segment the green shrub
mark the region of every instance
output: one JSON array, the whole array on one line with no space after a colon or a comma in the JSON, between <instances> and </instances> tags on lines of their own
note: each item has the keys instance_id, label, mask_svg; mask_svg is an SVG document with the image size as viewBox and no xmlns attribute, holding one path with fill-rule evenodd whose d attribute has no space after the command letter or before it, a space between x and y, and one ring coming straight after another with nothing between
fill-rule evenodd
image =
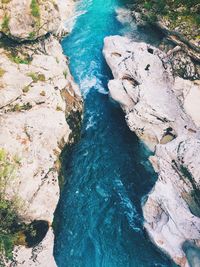
<instances>
[{"instance_id":1,"label":"green shrub","mask_svg":"<svg viewBox=\"0 0 200 267\"><path fill-rule=\"evenodd\" d=\"M197 25L200 25L200 14L195 14L194 16L194 20Z\"/></svg>"},{"instance_id":2,"label":"green shrub","mask_svg":"<svg viewBox=\"0 0 200 267\"><path fill-rule=\"evenodd\" d=\"M11 54L10 56L9 54L9 59L13 62L17 64L28 64L32 61L31 60L29 57L25 57L23 58L17 55L13 54Z\"/></svg>"},{"instance_id":3,"label":"green shrub","mask_svg":"<svg viewBox=\"0 0 200 267\"><path fill-rule=\"evenodd\" d=\"M9 31L9 21L10 19L8 15L4 15L3 21L1 27L3 32L8 33Z\"/></svg>"},{"instance_id":4,"label":"green shrub","mask_svg":"<svg viewBox=\"0 0 200 267\"><path fill-rule=\"evenodd\" d=\"M156 3L156 10L157 12L162 14L166 13L165 9L166 3L166 1L162 0L157 0Z\"/></svg>"},{"instance_id":5,"label":"green shrub","mask_svg":"<svg viewBox=\"0 0 200 267\"><path fill-rule=\"evenodd\" d=\"M18 214L18 210L25 209L23 204L18 197L14 196L12 199L8 200L6 196L6 188L11 180L15 179L15 171L21 163L20 158L16 155L12 157L3 149L0 148L0 267L4 259L4 258L11 259L13 258L13 250L15 245L23 245L27 247L32 247L38 244L42 241L46 234L48 230L49 226L48 222L40 220L38 221L33 221L32 223L28 224L23 223Z\"/></svg>"},{"instance_id":6,"label":"green shrub","mask_svg":"<svg viewBox=\"0 0 200 267\"><path fill-rule=\"evenodd\" d=\"M65 70L64 69L63 74L66 80L67 76L68 72L69 71Z\"/></svg>"},{"instance_id":7,"label":"green shrub","mask_svg":"<svg viewBox=\"0 0 200 267\"><path fill-rule=\"evenodd\" d=\"M147 10L151 10L153 7L153 3L151 2L145 2L144 4L144 8Z\"/></svg>"},{"instance_id":8,"label":"green shrub","mask_svg":"<svg viewBox=\"0 0 200 267\"><path fill-rule=\"evenodd\" d=\"M45 75L43 74L38 74L38 81L45 82L46 80Z\"/></svg>"},{"instance_id":9,"label":"green shrub","mask_svg":"<svg viewBox=\"0 0 200 267\"><path fill-rule=\"evenodd\" d=\"M29 110L33 107L32 106L28 101L28 103L21 105L17 103L16 105L13 105L15 106L11 109L13 112L17 112Z\"/></svg>"},{"instance_id":10,"label":"green shrub","mask_svg":"<svg viewBox=\"0 0 200 267\"><path fill-rule=\"evenodd\" d=\"M32 32L30 32L29 35L29 39L31 40L35 38L36 34L34 31Z\"/></svg>"},{"instance_id":11,"label":"green shrub","mask_svg":"<svg viewBox=\"0 0 200 267\"><path fill-rule=\"evenodd\" d=\"M14 246L16 243L18 236L18 235L15 231L15 229L18 224L18 216L15 210L15 206L13 202L1 198L0 201L0 254L4 254L6 258L11 259L12 259L12 253Z\"/></svg>"},{"instance_id":12,"label":"green shrub","mask_svg":"<svg viewBox=\"0 0 200 267\"><path fill-rule=\"evenodd\" d=\"M40 12L39 5L37 0L32 0L31 3L31 12L32 16L36 17L37 18L41 17L40 16Z\"/></svg>"},{"instance_id":13,"label":"green shrub","mask_svg":"<svg viewBox=\"0 0 200 267\"><path fill-rule=\"evenodd\" d=\"M148 22L149 23L155 23L157 21L157 17L156 14L152 13L147 14L149 15L143 15L142 18L143 20Z\"/></svg>"},{"instance_id":14,"label":"green shrub","mask_svg":"<svg viewBox=\"0 0 200 267\"><path fill-rule=\"evenodd\" d=\"M10 182L14 175L15 167L15 163L12 158L11 160L4 149L0 149L0 197L1 199L3 195L4 197L5 191L5 189L8 183Z\"/></svg>"},{"instance_id":15,"label":"green shrub","mask_svg":"<svg viewBox=\"0 0 200 267\"><path fill-rule=\"evenodd\" d=\"M17 163L16 163L14 159L9 156L4 149L0 149L0 255L5 255L8 259L12 258L12 252L17 236L17 235L13 230L16 226L18 221L17 216L16 209L17 211L16 206L18 202L16 198L11 201L7 200L5 194L6 187L8 186L10 181L14 178L16 166L19 164Z\"/></svg>"},{"instance_id":16,"label":"green shrub","mask_svg":"<svg viewBox=\"0 0 200 267\"><path fill-rule=\"evenodd\" d=\"M39 82L37 81L45 82L46 79L44 74L40 74L39 72L39 74L34 72L32 72L28 73L28 76L31 77L34 83Z\"/></svg>"},{"instance_id":17,"label":"green shrub","mask_svg":"<svg viewBox=\"0 0 200 267\"><path fill-rule=\"evenodd\" d=\"M200 24L199 5L199 0L164 0L148 0L142 1L137 0L142 4L143 8L148 12L144 12L143 17L143 19L150 23L152 23L156 22L157 18L157 16L166 16L166 18L170 21L171 21L169 28L173 29L182 24L182 22L186 22L184 27L186 28L185 32L189 32L189 34L194 32L194 35L199 32L196 30L195 32L194 29L197 28Z\"/></svg>"}]
</instances>

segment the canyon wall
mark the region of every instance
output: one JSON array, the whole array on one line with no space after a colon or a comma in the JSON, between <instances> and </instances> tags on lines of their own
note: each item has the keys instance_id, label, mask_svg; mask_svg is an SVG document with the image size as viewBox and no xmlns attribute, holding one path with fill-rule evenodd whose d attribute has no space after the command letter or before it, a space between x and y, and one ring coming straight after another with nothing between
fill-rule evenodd
<instances>
[{"instance_id":1,"label":"canyon wall","mask_svg":"<svg viewBox=\"0 0 200 267\"><path fill-rule=\"evenodd\" d=\"M200 114L199 102L200 96L200 82L197 80L193 81L185 80L180 77L174 75L173 69L168 55L158 49L147 44L134 42L125 37L117 36L106 37L104 43L104 54L107 62L112 71L114 79L110 81L108 85L111 98L118 102L125 113L125 118L130 129L135 132L140 139L156 154L149 159L158 175L158 179L154 187L143 204L144 225L150 237L154 243L174 260L178 265L183 267L190 266L200 266L200 164Z\"/></svg>"},{"instance_id":2,"label":"canyon wall","mask_svg":"<svg viewBox=\"0 0 200 267\"><path fill-rule=\"evenodd\" d=\"M10 229L3 229L2 223L0 227L1 235L1 264L12 266L56 266L53 255L54 236L52 226L54 212L58 202L60 193L59 184L59 172L60 168L59 155L65 145L73 142L73 130L69 121L78 114L79 119L73 118L78 122L81 117L82 109L82 101L79 89L72 78L68 65L68 59L63 55L62 48L57 38L70 30L68 26L73 19L75 4L73 0L60 1L26 0L0 0L0 30L2 34L0 45L0 137L1 205L4 209L1 214L1 219L11 220ZM12 238L4 240L3 231L7 232ZM8 215L8 205L9 207L9 215L12 214L13 222ZM9 251L14 247L13 254Z\"/></svg>"}]
</instances>

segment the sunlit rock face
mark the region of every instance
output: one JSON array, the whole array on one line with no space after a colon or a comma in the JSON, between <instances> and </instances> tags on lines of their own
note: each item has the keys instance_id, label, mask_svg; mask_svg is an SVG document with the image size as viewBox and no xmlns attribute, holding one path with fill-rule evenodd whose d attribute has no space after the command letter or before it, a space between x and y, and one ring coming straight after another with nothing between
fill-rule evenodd
<instances>
[{"instance_id":1,"label":"sunlit rock face","mask_svg":"<svg viewBox=\"0 0 200 267\"><path fill-rule=\"evenodd\" d=\"M45 35L49 33L53 33L59 35L70 30L65 26L65 21L71 19L74 14L75 4L75 0L68 0L64 1L60 0L53 1L49 0L45 1L29 0L12 0L8 1L0 0L0 31L9 36L19 41L28 40L34 40Z\"/></svg>"},{"instance_id":2,"label":"sunlit rock face","mask_svg":"<svg viewBox=\"0 0 200 267\"><path fill-rule=\"evenodd\" d=\"M60 167L59 156L64 146L73 141L73 132L76 125L72 127L66 122L67 118L79 114L75 121L78 122L81 116L82 106L82 101L79 89L70 73L67 57L63 55L62 47L57 39L51 33L60 35L67 31L64 21L72 19L75 1L20 1L12 0L10 1L1 1L0 16L0 31L13 40L2 38L0 53L0 148L7 152L10 158L15 158L18 163L13 176L6 187L5 194L7 199L11 200L15 198L20 199L17 212L22 222L29 223L36 221L45 221L44 225L48 225L42 241L31 249L24 246L16 246L13 253L15 266L45 266L56 266L53 254L54 237L52 225L55 209L59 200L60 192L58 177ZM20 44L15 41L32 41L39 37L43 38L33 42L27 42ZM5 262L6 266L12 266L12 262Z\"/></svg>"},{"instance_id":3,"label":"sunlit rock face","mask_svg":"<svg viewBox=\"0 0 200 267\"><path fill-rule=\"evenodd\" d=\"M196 99L200 90L198 81L194 82L181 79L173 76L171 65L169 64L167 55L155 48L144 43L136 43L124 37L116 36L105 38L104 45L104 53L106 60L112 71L114 79L109 82L108 86L111 97L120 104L126 115L126 120L129 128L137 134L156 154L149 159L158 174L158 179L154 187L143 206L143 212L145 220L144 224L153 242L172 258L178 265L186 267L191 261L191 253L200 246L200 236L199 232L200 228L200 211L199 207L200 201L199 195L200 177L199 169L200 163L199 152L200 154L200 138L199 123L200 115L196 112L200 109ZM189 250L189 255L186 251L183 246L187 240L193 244ZM200 262L197 254L193 266L199 266Z\"/></svg>"},{"instance_id":4,"label":"sunlit rock face","mask_svg":"<svg viewBox=\"0 0 200 267\"><path fill-rule=\"evenodd\" d=\"M81 99L79 89L73 80L66 62L66 58L62 53L62 48L58 41L52 37L34 45L20 47L19 57L23 57L24 54L31 55L32 58L29 64L18 64L9 59L9 51L1 50L0 63L4 73L1 79L0 101L1 111L1 116L0 123L1 127L0 138L0 146L11 155L16 155L20 161L19 167L16 171L15 179L12 180L7 189L7 195L11 198L17 194L18 197L23 204L23 208L18 210L24 221L29 222L36 220L43 220L48 221L51 226L53 219L53 214L59 199L59 188L58 181L59 165L58 158L63 146L69 142L72 131L66 121L66 117L75 112L81 112ZM41 245L43 249L38 249L36 254L41 266L52 266L53 258L53 233L49 233L47 237ZM18 266L35 266L32 261L31 249L22 248L17 248L16 259L18 262L18 254L21 261L27 259L24 264ZM44 255L49 264L43 263ZM26 255L26 259L20 254Z\"/></svg>"}]
</instances>

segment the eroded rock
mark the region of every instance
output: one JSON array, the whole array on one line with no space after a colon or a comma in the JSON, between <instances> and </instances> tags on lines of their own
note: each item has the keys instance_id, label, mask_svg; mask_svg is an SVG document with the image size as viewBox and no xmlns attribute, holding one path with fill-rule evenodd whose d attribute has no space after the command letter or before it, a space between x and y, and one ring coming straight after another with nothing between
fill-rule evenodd
<instances>
[{"instance_id":1,"label":"eroded rock","mask_svg":"<svg viewBox=\"0 0 200 267\"><path fill-rule=\"evenodd\" d=\"M65 32L69 31L69 28L65 25L65 21L71 19L73 15L74 11L75 1L71 0L62 1L58 0L51 1L51 0L46 1L38 0L14 0L6 1L0 0L0 31L9 36L19 41L28 40L34 40L47 34L48 33L52 33L56 34L61 35Z\"/></svg>"},{"instance_id":2,"label":"eroded rock","mask_svg":"<svg viewBox=\"0 0 200 267\"><path fill-rule=\"evenodd\" d=\"M82 109L82 101L79 89L72 78L68 65L68 59L63 54L60 43L51 33L61 36L65 32L70 30L70 21L74 21L74 1L70 0L64 1L49 1L31 0L25 1L12 0L0 2L0 30L10 38L20 41L38 40L34 42L26 42L22 44L13 42L3 43L0 48L0 146L9 156L17 161L17 168L14 172L13 177L5 187L5 195L8 200L18 199L17 213L22 223L44 222L43 235L38 237L41 242L31 247L22 239L18 242L23 244L15 247L13 254L13 261L6 261L1 255L0 260L5 261L5 266L30 266L51 267L56 266L53 254L54 235L52 229L53 214L58 202L60 191L58 179L59 169L59 155L65 145L74 141L73 135L76 128L80 124ZM74 123L67 123L73 114Z\"/></svg>"},{"instance_id":3,"label":"eroded rock","mask_svg":"<svg viewBox=\"0 0 200 267\"><path fill-rule=\"evenodd\" d=\"M34 220L45 220L51 225L53 218L53 214L58 202L59 193L57 161L63 145L70 141L70 135L72 130L66 122L66 116L73 112L81 112L82 104L79 89L72 78L67 64L66 58L62 53L61 44L52 36L34 45L28 45L20 46L20 51L27 55L31 55L31 61L27 64L18 64L10 59L10 52L0 48L0 65L5 71L1 78L0 103L1 111L0 123L1 127L0 136L0 147L12 155L17 156L20 162L20 166L16 173L15 179L12 180L7 188L7 196L12 199L16 194L22 203L24 208L18 211L25 222L30 222ZM43 250L37 248L31 249L27 249L23 247L17 248L14 259L18 262L18 266L55 266L52 252L53 250L53 232L38 246ZM62 94L63 90L67 92L68 97L63 98ZM35 262L31 262L35 256L38 260ZM48 264L42 259L47 258Z\"/></svg>"},{"instance_id":4,"label":"eroded rock","mask_svg":"<svg viewBox=\"0 0 200 267\"><path fill-rule=\"evenodd\" d=\"M199 171L200 161L199 157L200 147L199 112L197 112L199 108L198 100L199 85L198 81L194 82L184 80L178 77L174 78L172 68L168 56L156 48L143 43L136 43L124 37L116 36L105 38L104 45L104 53L106 60L112 71L114 79L109 82L108 86L111 97L120 104L126 115L126 120L129 128L137 134L155 153L150 160L158 175L158 179L147 200L143 207L143 212L145 220L144 225L148 232L153 242L173 259L177 264L183 267L189 266L190 259L188 255L192 253L192 246L187 254L182 245L189 240L195 247L200 248L200 212L199 208L200 204L199 194L200 184L200 175ZM198 256L194 260L200 264Z\"/></svg>"}]
</instances>

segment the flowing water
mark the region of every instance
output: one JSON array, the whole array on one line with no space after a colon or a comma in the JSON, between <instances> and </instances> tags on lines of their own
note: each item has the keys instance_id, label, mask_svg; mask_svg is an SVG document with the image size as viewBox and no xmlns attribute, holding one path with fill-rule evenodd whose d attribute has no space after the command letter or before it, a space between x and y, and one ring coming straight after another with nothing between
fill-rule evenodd
<instances>
[{"instance_id":1,"label":"flowing water","mask_svg":"<svg viewBox=\"0 0 200 267\"><path fill-rule=\"evenodd\" d=\"M115 8L124 7L129 1L111 0L82 0L79 5L78 10L79 16L72 32L62 43L64 51L70 58L70 68L76 81L80 86L84 98L85 106L83 126L80 142L75 145L69 157L65 157L64 166L66 181L58 207L56 211L57 225L54 254L58 267L134 267L173 266L171 262L156 249L149 240L143 229L142 222L141 201L145 194L152 188L156 178L147 160L149 153L134 134L130 132L125 122L124 115L120 109L110 101L107 92L107 83L112 76L102 55L103 40L104 36L119 34L129 34L134 40L144 40L148 42L158 41L155 35L143 32L132 25L132 29L127 24L120 24L116 17Z\"/></svg>"}]
</instances>

